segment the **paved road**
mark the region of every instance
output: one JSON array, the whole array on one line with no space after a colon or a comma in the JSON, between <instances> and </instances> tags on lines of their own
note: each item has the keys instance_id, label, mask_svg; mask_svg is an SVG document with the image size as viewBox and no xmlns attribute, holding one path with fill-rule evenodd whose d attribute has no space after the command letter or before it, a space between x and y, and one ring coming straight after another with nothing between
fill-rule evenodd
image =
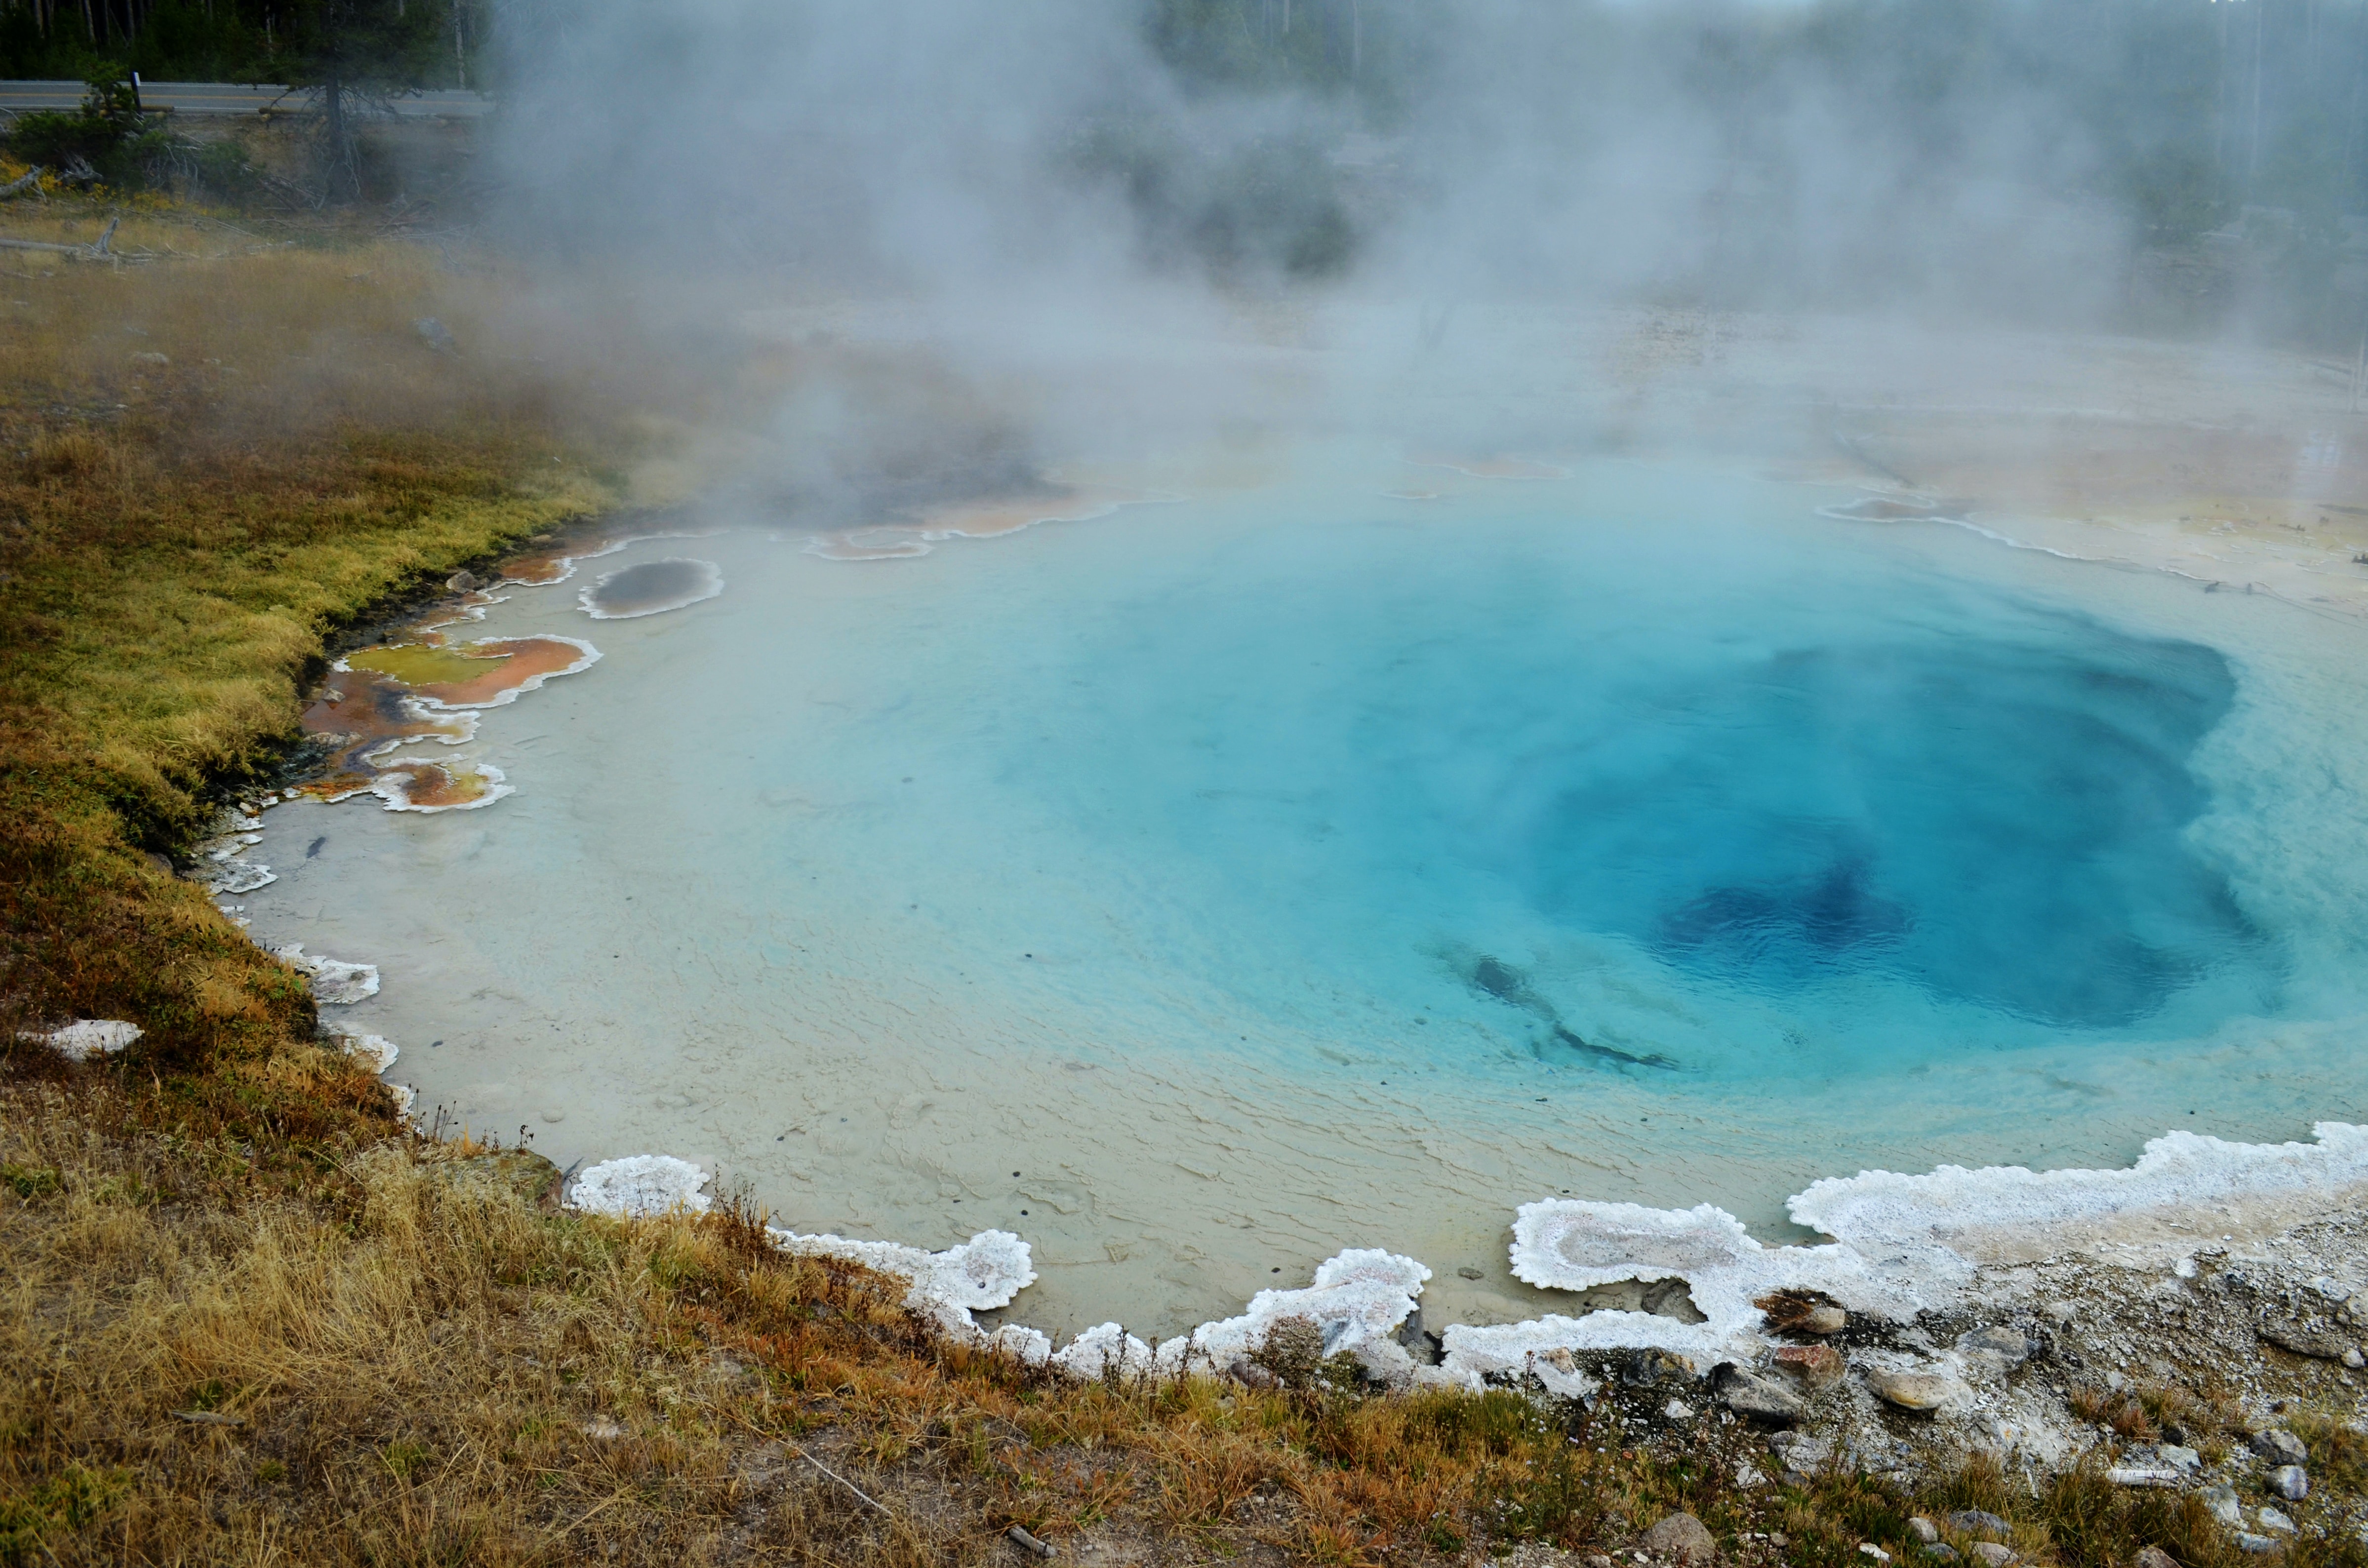
<instances>
[{"instance_id":1,"label":"paved road","mask_svg":"<svg viewBox=\"0 0 2368 1568\"><path fill-rule=\"evenodd\" d=\"M254 86L218 83L142 83L142 103L151 110L166 109L177 116L254 114L271 107L292 110L305 106L304 97L278 86ZM71 108L79 104L86 89L81 81L0 81L0 113ZM475 93L448 90L425 92L393 100L397 112L407 117L475 117L491 111L492 101Z\"/></svg>"}]
</instances>

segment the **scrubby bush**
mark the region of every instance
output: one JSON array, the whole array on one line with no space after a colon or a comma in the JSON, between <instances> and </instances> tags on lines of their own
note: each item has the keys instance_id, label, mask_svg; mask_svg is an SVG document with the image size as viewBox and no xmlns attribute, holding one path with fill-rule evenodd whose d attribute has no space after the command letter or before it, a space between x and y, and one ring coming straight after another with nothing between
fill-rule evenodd
<instances>
[{"instance_id":1,"label":"scrubby bush","mask_svg":"<svg viewBox=\"0 0 2368 1568\"><path fill-rule=\"evenodd\" d=\"M85 97L76 110L27 114L17 119L7 135L8 151L19 160L54 169L68 184L102 185L118 189L137 189L155 182L170 152L171 140L140 107L136 90L118 67L105 66L89 74Z\"/></svg>"}]
</instances>

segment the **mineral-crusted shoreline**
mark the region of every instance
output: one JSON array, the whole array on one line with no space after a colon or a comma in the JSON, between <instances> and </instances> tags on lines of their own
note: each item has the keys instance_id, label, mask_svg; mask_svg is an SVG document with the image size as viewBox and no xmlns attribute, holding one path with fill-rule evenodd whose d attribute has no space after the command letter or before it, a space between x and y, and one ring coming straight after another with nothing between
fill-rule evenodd
<instances>
[{"instance_id":1,"label":"mineral-crusted shoreline","mask_svg":"<svg viewBox=\"0 0 2368 1568\"><path fill-rule=\"evenodd\" d=\"M2035 1491L2044 1476L2087 1465L2118 1486L2196 1493L2244 1550L2267 1552L2297 1533L2368 1535L2357 1487L2314 1488L2313 1466L2359 1467L2368 1449L2362 1337L2368 1335L2368 1220L2349 1198L2358 1129L2322 1123L2317 1145L2218 1145L2180 1133L2157 1142L2131 1172L1949 1172L1875 1182L1888 1192L1888 1253L1870 1257L1849 1244L1762 1250L1718 1210L1648 1210L1624 1205L1556 1205L1563 1221L1597 1220L1582 1283L1687 1278L1705 1301L1664 1291L1662 1312L1610 1311L1491 1329L1423 1330L1417 1299L1429 1269L1383 1251L1350 1252L1326 1264L1309 1289L1262 1291L1245 1313L1154 1346L1108 1324L1060 1348L1032 1329L976 1327L970 1312L1009 1302L1034 1278L1019 1238L990 1232L947 1254L780 1233L784 1248L854 1257L913 1279L913 1304L951 1334L1079 1378L1195 1374L1270 1382L1278 1336L1304 1334L1310 1351L1376 1386L1514 1386L1617 1420L1626 1443L1729 1456L1736 1487L1799 1482L1839 1468L1919 1488L1981 1459ZM1970 1187L2052 1188L2060 1203L2054 1233L2078 1233L2090 1246L1975 1263L1938 1239L1968 1232L1953 1201L1924 1212L1922 1247L1903 1222L1919 1182L1928 1198ZM2215 1173L2185 1205L2099 1206L2096 1194L2143 1190L2180 1158ZM654 1210L696 1199L703 1173L672 1160L632 1207ZM2052 1233L2044 1222L1984 1238L1989 1253L2034 1252ZM1767 1285L1740 1320L1718 1295L1752 1278ZM617 1207L612 1180L597 1166L577 1198ZM1533 1204L1516 1231L1515 1252L1539 1242ZM991 1280L962 1266L971 1256L995 1259ZM2328 1189L2307 1190L2317 1159Z\"/></svg>"}]
</instances>

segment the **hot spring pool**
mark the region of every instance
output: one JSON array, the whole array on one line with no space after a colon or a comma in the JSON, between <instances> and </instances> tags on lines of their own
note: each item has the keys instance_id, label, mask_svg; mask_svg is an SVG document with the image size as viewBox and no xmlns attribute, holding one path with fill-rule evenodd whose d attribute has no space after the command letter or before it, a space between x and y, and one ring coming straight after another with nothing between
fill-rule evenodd
<instances>
[{"instance_id":1,"label":"hot spring pool","mask_svg":"<svg viewBox=\"0 0 2368 1568\"><path fill-rule=\"evenodd\" d=\"M604 659L488 715L474 746L518 790L489 809L426 816L304 802L273 813L266 854L281 880L244 900L257 937L381 965L384 988L336 1021L393 1038L423 1105L570 1161L662 1150L718 1166L794 1227L942 1245L994 1223L1029 1238L1043 1277L1014 1311L1048 1330L1120 1317L1139 1333L1172 1333L1347 1245L1387 1245L1431 1264L1436 1315L1474 1323L1534 1315L1543 1299L1506 1274L1503 1236L1515 1204L1549 1194L1724 1206L1773 1233L1783 1197L1820 1176L1941 1164L2120 1165L2171 1126L2257 1140L2362 1114L2367 874L2361 629L2259 596L2007 547L1955 528L1823 519L1827 492L1627 465L1496 483L1432 470L1415 501L1395 467L1341 460L1279 483L869 562L820 559L780 518L716 516L712 538L654 540L494 608L483 634L588 637ZM720 597L596 623L577 593L599 571L691 559L721 567Z\"/></svg>"}]
</instances>

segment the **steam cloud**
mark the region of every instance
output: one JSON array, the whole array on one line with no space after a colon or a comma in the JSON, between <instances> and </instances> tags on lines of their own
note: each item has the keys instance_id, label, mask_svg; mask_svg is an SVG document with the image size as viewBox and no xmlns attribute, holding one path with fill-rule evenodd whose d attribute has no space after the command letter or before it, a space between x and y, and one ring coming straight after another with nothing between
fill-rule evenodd
<instances>
[{"instance_id":1,"label":"steam cloud","mask_svg":"<svg viewBox=\"0 0 2368 1568\"><path fill-rule=\"evenodd\" d=\"M1390 302L1401 343L1437 339L1454 312L1495 305L1697 304L1739 310L1896 310L1931 319L2082 328L2157 325L2188 305L2157 286L2161 251L2274 196L2303 234L2330 235L2354 162L2314 185L2282 176L2345 83L2295 78L2284 117L2239 114L2251 42L2215 7L2099 0L2070 9L2008 0L1637 0L1631 5L1512 0L914 0L866 6L830 0L520 0L498 156L531 232L575 254L661 257L687 278L771 278L873 303L860 336L928 345L965 392L1026 382L1014 429L1079 418L1119 429L1232 408L1243 344L1224 324L1247 301ZM2266 320L2345 340L2354 325L2323 267L2307 289L2295 267L2268 275ZM860 388L814 384L788 417L822 447L877 420ZM803 478L818 494L845 475Z\"/></svg>"}]
</instances>

